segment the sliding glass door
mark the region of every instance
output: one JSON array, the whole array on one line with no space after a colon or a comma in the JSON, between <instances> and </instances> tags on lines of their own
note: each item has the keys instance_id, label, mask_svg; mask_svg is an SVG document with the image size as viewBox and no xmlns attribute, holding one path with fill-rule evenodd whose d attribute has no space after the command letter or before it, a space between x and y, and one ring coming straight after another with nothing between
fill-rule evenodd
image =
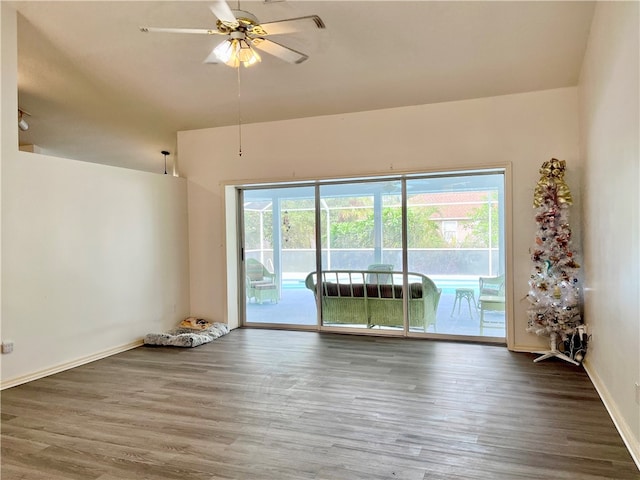
<instances>
[{"instance_id":1,"label":"sliding glass door","mask_svg":"<svg viewBox=\"0 0 640 480\"><path fill-rule=\"evenodd\" d=\"M372 330L387 334L421 334L504 339L506 334L504 191L504 173L498 170L431 175L401 175L392 177L310 182L300 185L271 185L267 188L243 188L242 235L245 325L301 326L306 328Z\"/></svg>"},{"instance_id":2,"label":"sliding glass door","mask_svg":"<svg viewBox=\"0 0 640 480\"><path fill-rule=\"evenodd\" d=\"M402 271L402 223L401 192L402 184L400 180L358 181L345 183L319 185L319 202L322 213L320 225L321 239L321 274L323 285L336 291L322 291L322 325L330 327L346 327L364 329L388 327L403 330ZM395 288L398 298L384 303L377 295L392 295Z\"/></svg>"},{"instance_id":3,"label":"sliding glass door","mask_svg":"<svg viewBox=\"0 0 640 480\"><path fill-rule=\"evenodd\" d=\"M433 326L437 333L466 336L479 336L504 338L506 334L504 277L505 267L504 201L504 175L500 173L478 173L473 174L407 179L407 253L409 270L425 274L436 283L439 291L437 322ZM486 284L481 285L480 279L485 279ZM487 300L489 295L494 297L491 302ZM489 288L488 283L497 284Z\"/></svg>"},{"instance_id":4,"label":"sliding glass door","mask_svg":"<svg viewBox=\"0 0 640 480\"><path fill-rule=\"evenodd\" d=\"M245 324L302 325L317 325L317 316L313 292L305 287L305 280L308 273L315 270L315 188L311 186L299 187L277 187L262 189L248 189L243 192L243 258L245 310Z\"/></svg>"}]
</instances>

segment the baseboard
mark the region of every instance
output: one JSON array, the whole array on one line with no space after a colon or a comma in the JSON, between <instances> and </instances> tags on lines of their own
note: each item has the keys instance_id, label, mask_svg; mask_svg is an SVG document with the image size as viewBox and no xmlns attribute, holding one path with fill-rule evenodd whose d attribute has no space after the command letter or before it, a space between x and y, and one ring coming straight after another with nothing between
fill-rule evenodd
<instances>
[{"instance_id":1,"label":"baseboard","mask_svg":"<svg viewBox=\"0 0 640 480\"><path fill-rule=\"evenodd\" d=\"M635 438L630 428L618 410L615 402L611 397L603 382L594 370L591 369L587 357L583 363L584 368L605 406L613 422L635 463L640 471L640 440Z\"/></svg>"},{"instance_id":2,"label":"baseboard","mask_svg":"<svg viewBox=\"0 0 640 480\"><path fill-rule=\"evenodd\" d=\"M51 375L105 358L143 345L143 340L141 339L130 343L109 349L103 351L52 367L29 374L2 381L0 384L0 390L6 389Z\"/></svg>"}]
</instances>

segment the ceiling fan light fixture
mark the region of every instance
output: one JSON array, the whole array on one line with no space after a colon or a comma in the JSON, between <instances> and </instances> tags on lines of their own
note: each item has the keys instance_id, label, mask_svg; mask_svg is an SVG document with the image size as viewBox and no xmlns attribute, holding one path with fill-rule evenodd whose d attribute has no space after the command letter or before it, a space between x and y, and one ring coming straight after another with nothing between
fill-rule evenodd
<instances>
[{"instance_id":1,"label":"ceiling fan light fixture","mask_svg":"<svg viewBox=\"0 0 640 480\"><path fill-rule=\"evenodd\" d=\"M243 35L240 37L232 33L230 38L220 43L213 51L214 55L222 62L232 67L237 68L242 63L246 68L261 61L261 58L254 48L253 48L249 39Z\"/></svg>"},{"instance_id":2,"label":"ceiling fan light fixture","mask_svg":"<svg viewBox=\"0 0 640 480\"><path fill-rule=\"evenodd\" d=\"M257 63L261 61L261 57L257 52L252 46L250 40L244 39L239 41L239 49L237 52L237 56L240 62L242 62L245 67L248 67Z\"/></svg>"},{"instance_id":3,"label":"ceiling fan light fixture","mask_svg":"<svg viewBox=\"0 0 640 480\"><path fill-rule=\"evenodd\" d=\"M227 63L231 59L233 50L232 51L233 43L233 39L229 39L222 42L214 48L213 52L216 57L222 62Z\"/></svg>"}]
</instances>

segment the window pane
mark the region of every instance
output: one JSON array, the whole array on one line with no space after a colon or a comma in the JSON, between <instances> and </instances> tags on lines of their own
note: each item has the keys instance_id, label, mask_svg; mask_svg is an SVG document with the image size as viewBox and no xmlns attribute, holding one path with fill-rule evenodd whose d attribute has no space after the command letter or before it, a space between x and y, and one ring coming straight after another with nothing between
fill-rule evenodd
<instances>
[{"instance_id":1,"label":"window pane","mask_svg":"<svg viewBox=\"0 0 640 480\"><path fill-rule=\"evenodd\" d=\"M313 293L305 288L305 279L308 273L315 270L315 232L314 187L283 187L279 188L248 190L244 191L244 228L246 323L317 325L317 316Z\"/></svg>"},{"instance_id":2,"label":"window pane","mask_svg":"<svg viewBox=\"0 0 640 480\"><path fill-rule=\"evenodd\" d=\"M504 286L497 294L497 298L487 301L486 292L480 290L480 277L499 277L504 274L504 235L503 218L504 178L502 174L466 175L407 180L408 254L408 270L427 275L441 291L438 306L437 322L433 327L438 333L505 337Z\"/></svg>"},{"instance_id":3,"label":"window pane","mask_svg":"<svg viewBox=\"0 0 640 480\"><path fill-rule=\"evenodd\" d=\"M340 325L355 328L386 328L403 329L402 290L402 234L401 181L386 181L356 182L346 184L326 185L320 186L320 201L323 214L320 227L322 232L322 268L328 288L336 288L336 295L323 295L322 325ZM347 270L351 273L341 273L336 270Z\"/></svg>"}]
</instances>

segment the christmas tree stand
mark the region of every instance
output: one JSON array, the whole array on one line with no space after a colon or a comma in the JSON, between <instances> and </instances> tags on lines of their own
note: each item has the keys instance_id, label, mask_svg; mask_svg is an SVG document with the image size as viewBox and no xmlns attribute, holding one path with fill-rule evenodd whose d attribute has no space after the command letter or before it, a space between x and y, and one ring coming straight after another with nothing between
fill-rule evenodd
<instances>
[{"instance_id":1,"label":"christmas tree stand","mask_svg":"<svg viewBox=\"0 0 640 480\"><path fill-rule=\"evenodd\" d=\"M549 351L539 352L533 352L536 354L542 355L534 360L534 362L539 362L545 360L549 358L555 357L578 366L581 364L563 353L557 349L557 338L558 334L556 332L552 332L550 336L550 345L551 349Z\"/></svg>"}]
</instances>

